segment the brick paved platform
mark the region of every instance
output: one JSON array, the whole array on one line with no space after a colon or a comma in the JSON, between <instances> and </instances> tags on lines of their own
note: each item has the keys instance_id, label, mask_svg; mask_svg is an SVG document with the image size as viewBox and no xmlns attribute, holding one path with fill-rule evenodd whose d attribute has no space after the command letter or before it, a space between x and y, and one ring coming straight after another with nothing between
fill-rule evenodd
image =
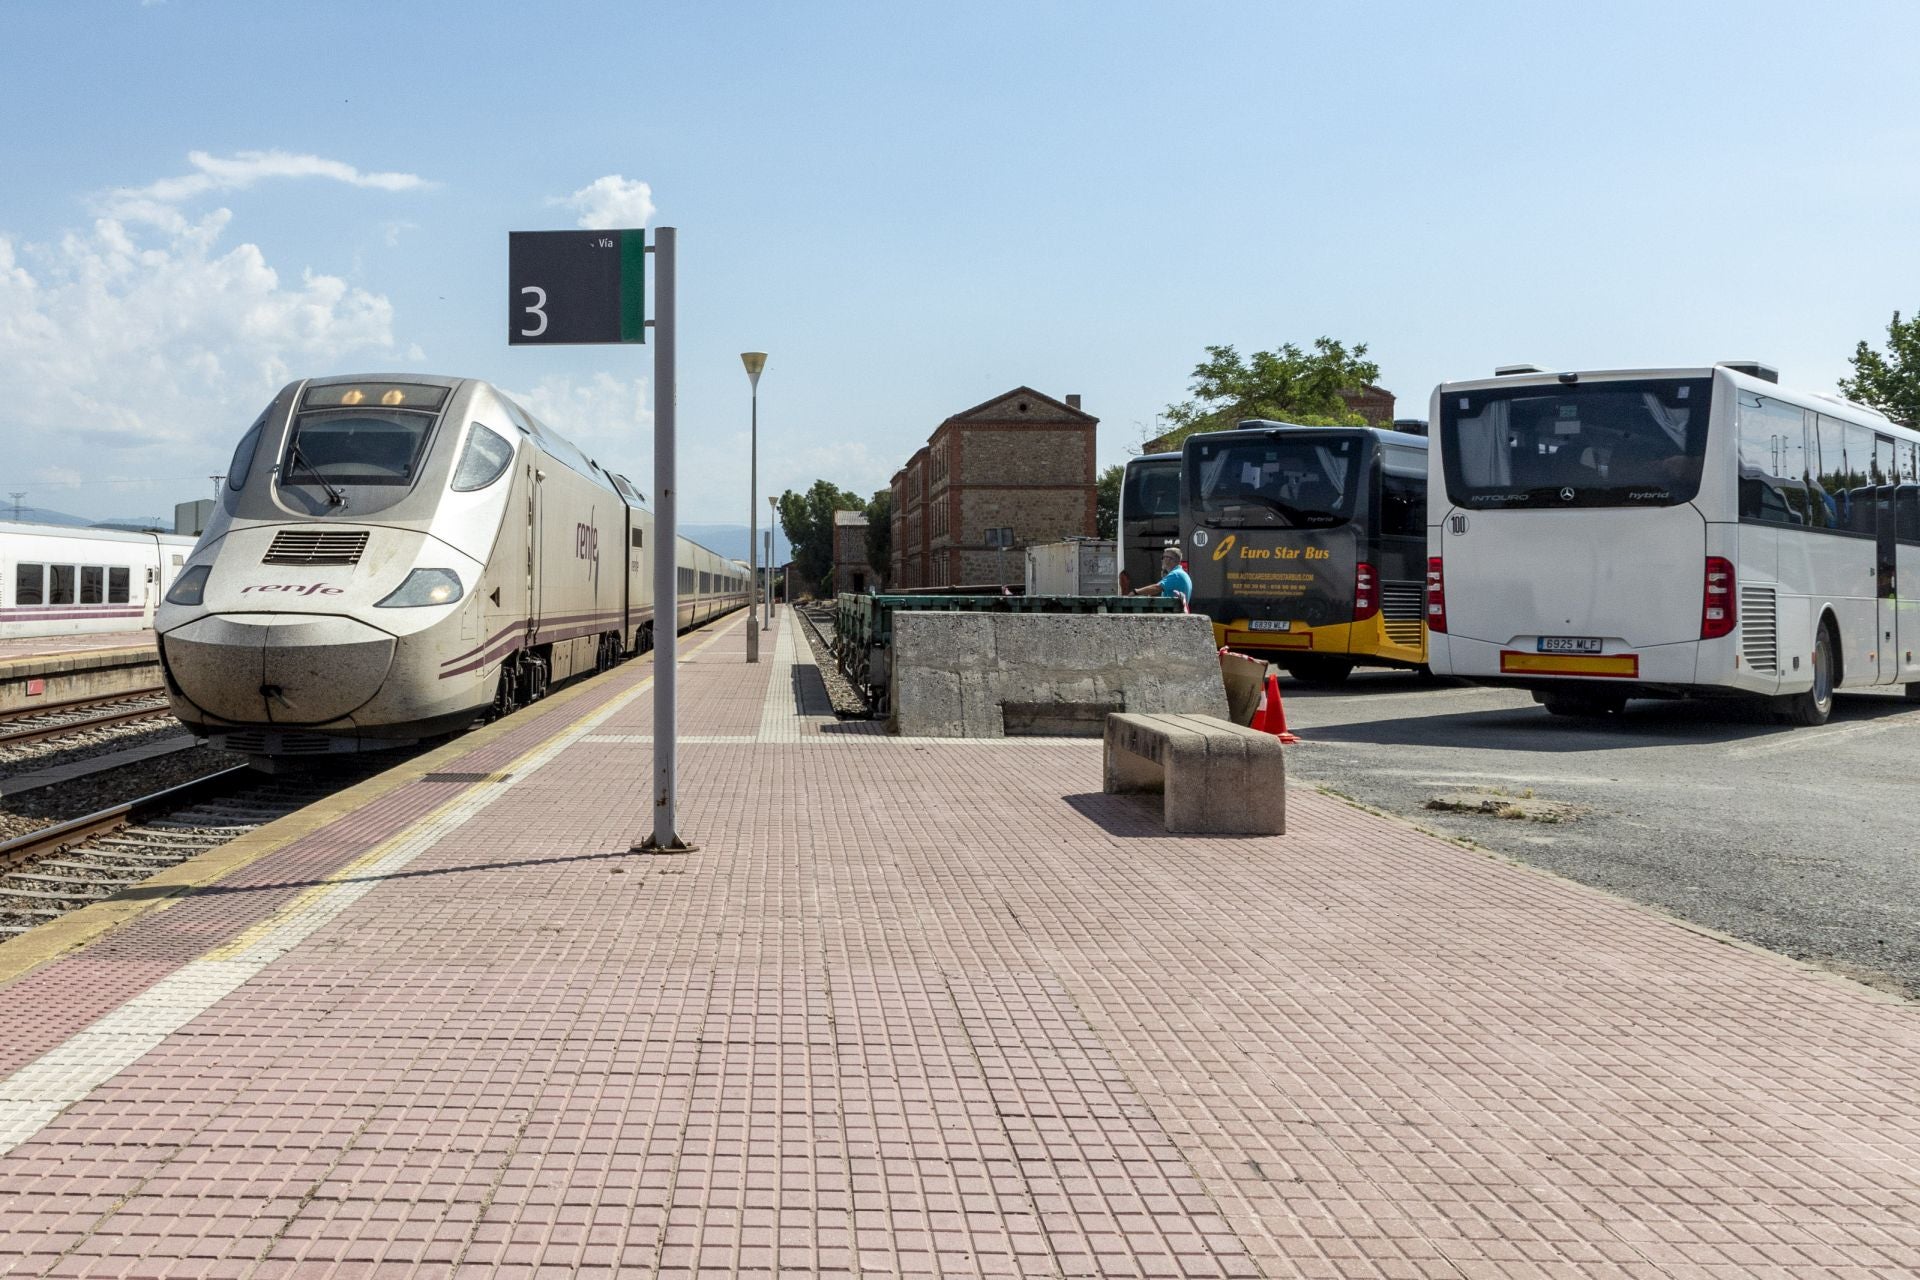
<instances>
[{"instance_id":1,"label":"brick paved platform","mask_svg":"<svg viewBox=\"0 0 1920 1280\"><path fill-rule=\"evenodd\" d=\"M64 635L0 639L0 667L17 660L99 652L105 650L135 649L149 651L155 650L155 634L150 628L126 631L83 635Z\"/></svg>"},{"instance_id":2,"label":"brick paved platform","mask_svg":"<svg viewBox=\"0 0 1920 1280\"><path fill-rule=\"evenodd\" d=\"M791 627L778 625L769 663L748 669L738 618L684 642L681 824L697 853L646 857L627 848L650 829L648 667L637 663L485 732L417 777L13 979L0 1000L0 1274L77 1276L1064 1275L1379 1277L1910 1277L1920 1272L1920 1009L1305 792L1294 795L1286 838L1168 838L1145 803L1101 795L1097 742L896 740L833 719Z\"/></svg>"}]
</instances>

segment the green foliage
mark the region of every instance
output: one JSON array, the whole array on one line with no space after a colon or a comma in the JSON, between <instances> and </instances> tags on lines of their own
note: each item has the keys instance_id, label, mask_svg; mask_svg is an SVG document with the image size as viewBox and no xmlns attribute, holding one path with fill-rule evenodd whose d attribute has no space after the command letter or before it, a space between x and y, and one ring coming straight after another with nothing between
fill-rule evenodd
<instances>
[{"instance_id":1,"label":"green foliage","mask_svg":"<svg viewBox=\"0 0 1920 1280\"><path fill-rule=\"evenodd\" d=\"M1920 426L1920 314L1904 323L1896 310L1888 327L1887 352L1874 351L1865 340L1859 342L1851 360L1856 376L1841 379L1838 385L1842 393L1849 398L1879 409L1893 419L1908 427Z\"/></svg>"},{"instance_id":2,"label":"green foliage","mask_svg":"<svg viewBox=\"0 0 1920 1280\"><path fill-rule=\"evenodd\" d=\"M1339 393L1359 390L1379 378L1379 365L1364 358L1368 348L1363 342L1348 349L1344 343L1324 337L1316 339L1310 353L1289 342L1273 352L1256 352L1245 361L1232 346L1207 346L1208 358L1193 369L1192 400L1168 407L1165 417L1173 424L1165 437L1171 446L1195 432L1231 429L1245 418L1264 418L1305 425L1369 425L1361 415L1349 412Z\"/></svg>"},{"instance_id":3,"label":"green foliage","mask_svg":"<svg viewBox=\"0 0 1920 1280\"><path fill-rule=\"evenodd\" d=\"M1117 537L1120 494L1125 467L1116 464L1101 472L1097 482L1096 523L1096 537L1102 539L1113 539Z\"/></svg>"},{"instance_id":4,"label":"green foliage","mask_svg":"<svg viewBox=\"0 0 1920 1280\"><path fill-rule=\"evenodd\" d=\"M891 533L892 493L890 488L883 488L875 493L866 508L869 524L866 536L866 550L869 567L877 580L883 583L889 581L891 573Z\"/></svg>"},{"instance_id":5,"label":"green foliage","mask_svg":"<svg viewBox=\"0 0 1920 1280\"><path fill-rule=\"evenodd\" d=\"M805 594L831 595L832 589L834 510L866 511L866 504L853 493L843 490L825 480L816 480L804 495L788 489L780 497L778 508L783 531L791 544L798 588Z\"/></svg>"}]
</instances>

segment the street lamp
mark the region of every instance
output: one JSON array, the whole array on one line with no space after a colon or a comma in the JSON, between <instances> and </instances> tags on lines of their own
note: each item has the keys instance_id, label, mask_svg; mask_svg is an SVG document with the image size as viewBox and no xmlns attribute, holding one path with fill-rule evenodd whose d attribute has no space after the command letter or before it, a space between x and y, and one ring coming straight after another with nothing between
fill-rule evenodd
<instances>
[{"instance_id":1,"label":"street lamp","mask_svg":"<svg viewBox=\"0 0 1920 1280\"><path fill-rule=\"evenodd\" d=\"M764 593L766 621L770 625L773 596L772 578L775 556L775 530L777 526L777 509L778 499L771 493L768 497L770 512L769 525L766 537L766 581Z\"/></svg>"},{"instance_id":2,"label":"street lamp","mask_svg":"<svg viewBox=\"0 0 1920 1280\"><path fill-rule=\"evenodd\" d=\"M750 581L757 577L758 546L757 513L757 385L767 359L766 352L750 352L741 353L742 362L749 377L752 390L750 468L749 535ZM753 610L750 604L747 619L747 648L746 661L751 664L759 662L759 637Z\"/></svg>"}]
</instances>

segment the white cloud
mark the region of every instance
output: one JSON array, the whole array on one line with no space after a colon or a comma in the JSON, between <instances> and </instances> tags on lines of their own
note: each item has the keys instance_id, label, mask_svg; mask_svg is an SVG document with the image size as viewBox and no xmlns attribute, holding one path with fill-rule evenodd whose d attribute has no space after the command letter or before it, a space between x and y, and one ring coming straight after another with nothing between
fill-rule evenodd
<instances>
[{"instance_id":1,"label":"white cloud","mask_svg":"<svg viewBox=\"0 0 1920 1280\"><path fill-rule=\"evenodd\" d=\"M114 189L96 202L102 215L120 222L149 223L177 231L188 225L175 206L211 192L241 190L268 179L320 178L362 188L393 192L425 189L434 185L416 174L392 172L362 172L350 164L317 156L276 151L242 151L230 157L217 157L201 150L188 153L192 173L161 179L144 187Z\"/></svg>"},{"instance_id":2,"label":"white cloud","mask_svg":"<svg viewBox=\"0 0 1920 1280\"><path fill-rule=\"evenodd\" d=\"M646 379L623 380L603 372L583 381L562 375L544 377L529 390L501 389L550 429L577 446L608 470L626 475L638 485L641 475L638 464L651 458L652 422Z\"/></svg>"},{"instance_id":3,"label":"white cloud","mask_svg":"<svg viewBox=\"0 0 1920 1280\"><path fill-rule=\"evenodd\" d=\"M9 443L5 472L35 491L30 503L89 514L128 510L129 503L158 510L179 497L200 496L205 474L223 469L232 443L269 396L296 375L352 363L394 364L403 354L394 342L392 306L386 298L311 269L285 281L253 243L221 246L231 215L219 209L192 221L140 225L104 217L51 243L19 243L0 236L0 429ZM92 485L128 477L150 478L136 489L61 488L77 471Z\"/></svg>"},{"instance_id":4,"label":"white cloud","mask_svg":"<svg viewBox=\"0 0 1920 1280\"><path fill-rule=\"evenodd\" d=\"M588 229L630 229L645 228L655 211L649 183L630 181L619 175L606 175L566 197L551 199L548 203L579 210L577 226Z\"/></svg>"}]
</instances>

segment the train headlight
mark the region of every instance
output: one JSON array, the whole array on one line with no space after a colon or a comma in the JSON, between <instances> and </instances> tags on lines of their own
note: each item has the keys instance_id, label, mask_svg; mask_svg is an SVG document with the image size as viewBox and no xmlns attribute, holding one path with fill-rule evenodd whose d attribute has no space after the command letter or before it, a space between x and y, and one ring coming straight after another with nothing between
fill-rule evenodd
<instances>
[{"instance_id":1,"label":"train headlight","mask_svg":"<svg viewBox=\"0 0 1920 1280\"><path fill-rule=\"evenodd\" d=\"M180 574L166 594L165 599L168 604L187 606L199 606L203 603L205 588L211 569L210 565L202 564L189 567Z\"/></svg>"},{"instance_id":2,"label":"train headlight","mask_svg":"<svg viewBox=\"0 0 1920 1280\"><path fill-rule=\"evenodd\" d=\"M463 589L459 577L451 570L436 568L421 568L413 570L399 588L377 603L376 607L390 608L444 605L458 601L462 597Z\"/></svg>"}]
</instances>

